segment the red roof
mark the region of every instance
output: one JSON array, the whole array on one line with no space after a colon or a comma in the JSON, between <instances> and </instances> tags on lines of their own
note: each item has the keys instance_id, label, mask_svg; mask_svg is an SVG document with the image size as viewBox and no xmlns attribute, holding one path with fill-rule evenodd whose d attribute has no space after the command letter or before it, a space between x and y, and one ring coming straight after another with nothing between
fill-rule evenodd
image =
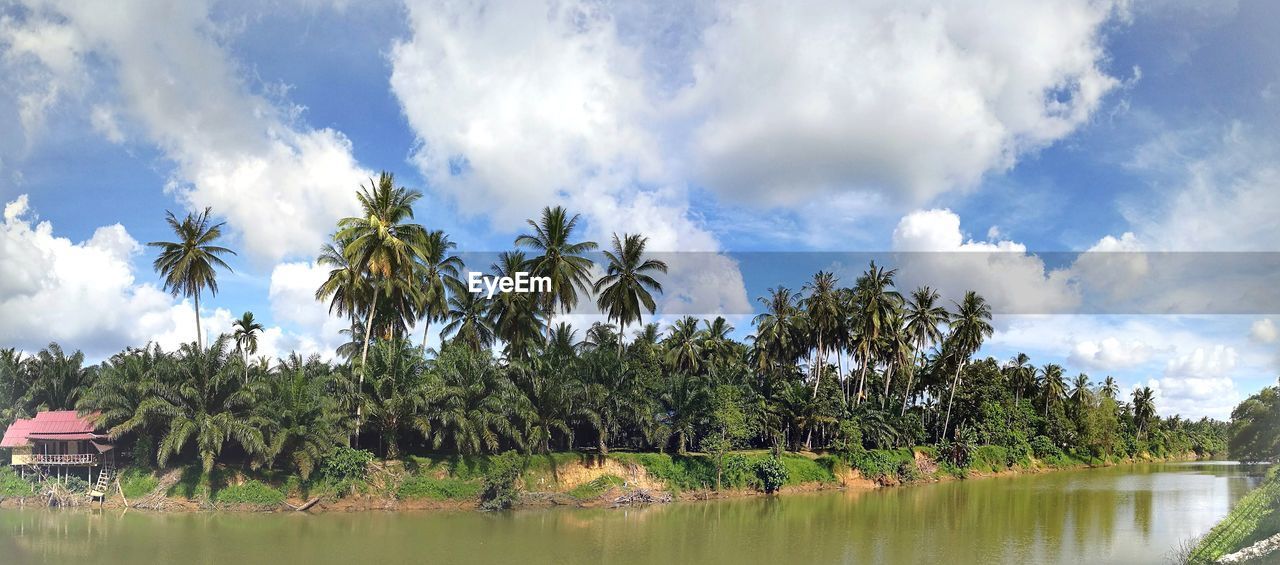
<instances>
[{"instance_id":1,"label":"red roof","mask_svg":"<svg viewBox=\"0 0 1280 565\"><path fill-rule=\"evenodd\" d=\"M27 444L27 435L30 430L32 419L18 419L8 427L0 441L0 447L7 448L23 446Z\"/></svg>"},{"instance_id":2,"label":"red roof","mask_svg":"<svg viewBox=\"0 0 1280 565\"><path fill-rule=\"evenodd\" d=\"M6 430L0 447L14 447L26 445L29 439L76 441L96 438L95 427L91 420L94 415L79 416L76 411L47 411L38 413L33 419L18 419Z\"/></svg>"}]
</instances>

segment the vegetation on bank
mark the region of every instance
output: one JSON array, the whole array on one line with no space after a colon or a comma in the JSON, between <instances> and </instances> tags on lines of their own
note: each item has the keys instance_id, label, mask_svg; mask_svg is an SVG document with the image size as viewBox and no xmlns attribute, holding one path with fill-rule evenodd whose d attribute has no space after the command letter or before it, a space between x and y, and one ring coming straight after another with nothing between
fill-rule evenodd
<instances>
[{"instance_id":1,"label":"vegetation on bank","mask_svg":"<svg viewBox=\"0 0 1280 565\"><path fill-rule=\"evenodd\" d=\"M391 496L449 499L466 496L473 481L493 507L511 503L513 478L555 485L557 459L588 451L639 466L674 490L754 488L770 492L787 485L832 482L845 469L854 468L878 481L917 480L913 449L927 452L943 473L990 472L1039 460L1051 465L1226 451L1226 423L1159 416L1150 388L1123 394L1113 378L1069 377L1059 364L1033 365L1026 354L1003 360L975 356L992 332L990 305L974 291L948 306L933 288L897 289L896 270L873 264L851 282L821 270L801 289L770 288L744 341L726 319L680 318L667 328L649 323L667 266L648 254L644 236L619 233L597 258L597 243L579 238L578 217L559 207L545 209L485 273L493 278L525 272L552 280L549 293L473 295L460 283L465 266L447 235L413 223L412 206L419 196L384 175L358 193L362 214L341 220L317 261L331 270L315 296L350 323L335 361L292 354L280 359L255 358L261 325L247 312L228 334L165 351L153 344L128 349L93 367L55 343L33 355L0 350L0 425L44 409L75 409L92 414L139 468L189 467L174 491L219 502L218 493L246 478L289 489L339 493L368 489ZM217 277L230 250L217 245L222 231L207 211L184 218L168 217L176 241L152 243L166 290L195 299L217 292ZM591 299L608 320L582 329L555 320ZM226 500L262 499L272 495L254 486ZM432 327L445 336L439 351L422 347Z\"/></svg>"},{"instance_id":2,"label":"vegetation on bank","mask_svg":"<svg viewBox=\"0 0 1280 565\"><path fill-rule=\"evenodd\" d=\"M1206 564L1213 563L1223 556L1240 550L1280 532L1280 468L1272 468L1262 484L1239 500L1228 515L1208 533L1200 539L1186 557L1185 562L1191 564Z\"/></svg>"}]
</instances>

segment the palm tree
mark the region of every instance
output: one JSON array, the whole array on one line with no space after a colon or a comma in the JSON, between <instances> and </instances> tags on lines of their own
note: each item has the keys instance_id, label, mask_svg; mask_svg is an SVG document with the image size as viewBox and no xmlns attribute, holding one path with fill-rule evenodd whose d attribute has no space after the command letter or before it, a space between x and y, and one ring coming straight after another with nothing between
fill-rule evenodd
<instances>
[{"instance_id":1,"label":"palm tree","mask_svg":"<svg viewBox=\"0 0 1280 565\"><path fill-rule=\"evenodd\" d=\"M694 374L698 372L701 366L702 354L702 343L697 319L691 316L685 316L675 322L668 337L663 342L666 347L665 361L673 371Z\"/></svg>"},{"instance_id":2,"label":"palm tree","mask_svg":"<svg viewBox=\"0 0 1280 565\"><path fill-rule=\"evenodd\" d=\"M270 424L254 411L256 397L249 388L243 385L230 362L229 336L221 335L206 349L197 348L195 344L184 344L175 359L173 376L155 384L151 395L137 409L145 417L154 418L167 428L157 450L157 461L162 466L192 443L206 473L212 470L215 461L228 440L234 440L250 455L263 453L266 449L262 431Z\"/></svg>"},{"instance_id":3,"label":"palm tree","mask_svg":"<svg viewBox=\"0 0 1280 565\"><path fill-rule=\"evenodd\" d=\"M324 246L316 264L330 268L327 278L317 290L315 296L317 300L329 302L329 313L348 317L352 321L349 333L352 339L351 343L364 343L363 334L358 326L362 312L366 312L372 293L372 288L367 279L357 266L353 264L346 243L337 239L335 234L334 241ZM344 346L339 353L350 360L354 360L354 348Z\"/></svg>"},{"instance_id":4,"label":"palm tree","mask_svg":"<svg viewBox=\"0 0 1280 565\"><path fill-rule=\"evenodd\" d=\"M431 371L437 375L439 388L438 398L432 405L431 412L436 424L432 429L431 439L437 449L447 440L461 454L476 454L499 449L500 434L512 434L511 425L505 416L506 408L503 404L505 389L489 351L476 352L466 347L451 345L443 347L441 353L431 364Z\"/></svg>"},{"instance_id":5,"label":"palm tree","mask_svg":"<svg viewBox=\"0 0 1280 565\"><path fill-rule=\"evenodd\" d=\"M702 331L702 338L699 347L704 358L710 366L719 366L733 358L735 354L735 342L728 336L736 329L724 318L718 315L714 320L710 321L703 320L704 327Z\"/></svg>"},{"instance_id":6,"label":"palm tree","mask_svg":"<svg viewBox=\"0 0 1280 565\"><path fill-rule=\"evenodd\" d=\"M1144 388L1134 390L1132 397L1135 422L1137 429L1137 437L1141 438L1145 431L1148 423L1154 418L1156 414L1154 402L1154 391L1149 387L1142 387Z\"/></svg>"},{"instance_id":7,"label":"palm tree","mask_svg":"<svg viewBox=\"0 0 1280 565\"><path fill-rule=\"evenodd\" d=\"M856 403L860 404L863 397L866 373L873 364L872 357L893 312L902 302L902 297L897 291L892 291L896 269L887 270L876 266L873 260L868 269L857 281L855 285L856 310L855 329L858 339L861 362L858 393Z\"/></svg>"},{"instance_id":8,"label":"palm tree","mask_svg":"<svg viewBox=\"0 0 1280 565\"><path fill-rule=\"evenodd\" d=\"M793 362L800 355L801 331L804 324L795 295L785 287L770 288L768 297L761 297L757 299L764 307L764 311L753 319L757 332L754 338L755 357L759 365L757 369L766 374L772 372L774 367L780 364Z\"/></svg>"},{"instance_id":9,"label":"palm tree","mask_svg":"<svg viewBox=\"0 0 1280 565\"><path fill-rule=\"evenodd\" d=\"M1063 368L1056 364L1046 364L1041 370L1041 387L1045 400L1045 417L1047 417L1050 405L1066 396L1067 387L1063 374Z\"/></svg>"},{"instance_id":10,"label":"palm tree","mask_svg":"<svg viewBox=\"0 0 1280 565\"><path fill-rule=\"evenodd\" d=\"M77 350L68 356L57 343L52 343L25 362L25 367L29 375L29 388L19 403L33 411L44 410L66 410L75 408L80 397L89 387L94 380L93 369L84 367L84 354Z\"/></svg>"},{"instance_id":11,"label":"palm tree","mask_svg":"<svg viewBox=\"0 0 1280 565\"><path fill-rule=\"evenodd\" d=\"M328 393L333 376L328 366L315 356L305 360L296 353L280 361L278 370L268 374L262 387L265 394L257 406L261 418L269 422L266 448L260 459L271 467L276 460L285 459L306 479L333 446L346 444L347 435L342 424L342 411L338 410L336 400Z\"/></svg>"},{"instance_id":12,"label":"palm tree","mask_svg":"<svg viewBox=\"0 0 1280 565\"><path fill-rule=\"evenodd\" d=\"M650 273L667 273L668 267L664 261L643 258L648 238L635 234L624 234L621 240L615 233L612 239L612 250L603 252L608 262L605 275L595 282L592 288L597 295L597 306L606 313L608 320L619 323L620 335L625 335L626 326L632 322L641 323L644 309L654 315L657 306L651 293L662 294L662 286Z\"/></svg>"},{"instance_id":13,"label":"palm tree","mask_svg":"<svg viewBox=\"0 0 1280 565\"><path fill-rule=\"evenodd\" d=\"M507 343L507 357L512 358L526 358L534 347L538 345L542 337L542 327L544 323L541 312L538 307L536 294L508 292L499 294L490 299L489 320L496 336ZM526 263L525 255L521 252L502 252L491 268L495 278L514 277Z\"/></svg>"},{"instance_id":14,"label":"palm tree","mask_svg":"<svg viewBox=\"0 0 1280 565\"><path fill-rule=\"evenodd\" d=\"M701 377L685 372L680 372L672 376L667 389L661 394L660 398L666 422L666 430L676 437L677 454L683 455L687 453L688 442L693 438L698 427L704 418L707 407L710 401L710 389Z\"/></svg>"},{"instance_id":15,"label":"palm tree","mask_svg":"<svg viewBox=\"0 0 1280 565\"><path fill-rule=\"evenodd\" d=\"M578 302L578 291L589 292L590 270L593 262L583 255L598 248L597 243L589 241L573 242L573 233L577 226L579 215L569 216L563 207L543 208L540 222L527 221L534 233L520 235L515 240L515 245L535 250L539 255L530 259L528 267L532 275L549 278L551 290L542 296L543 306L550 317L558 313L567 314Z\"/></svg>"},{"instance_id":16,"label":"palm tree","mask_svg":"<svg viewBox=\"0 0 1280 565\"><path fill-rule=\"evenodd\" d=\"M992 310L983 297L972 291L968 291L960 304L957 304L957 312L951 323L951 332L948 339L953 342L956 368L948 402L947 415L944 421L942 437L946 438L954 395L960 383L960 375L963 367L972 355L977 352L986 338L992 335L994 330L990 323Z\"/></svg>"},{"instance_id":17,"label":"palm tree","mask_svg":"<svg viewBox=\"0 0 1280 565\"><path fill-rule=\"evenodd\" d=\"M907 333L914 344L913 357L913 366L918 359L919 370L924 371L924 357L921 353L927 348L942 341L943 335L940 326L949 322L950 316L944 307L937 304L941 297L937 291L927 286L923 286L915 289L905 307L905 319ZM913 384L911 380L915 372L909 375L907 394L903 404L902 414L905 415Z\"/></svg>"},{"instance_id":18,"label":"palm tree","mask_svg":"<svg viewBox=\"0 0 1280 565\"><path fill-rule=\"evenodd\" d=\"M233 322L234 333L233 337L237 352L241 354L244 364L244 377L246 382L248 381L249 367L249 358L257 353L258 347L257 335L265 329L261 324L257 323L252 312L245 312L240 319Z\"/></svg>"},{"instance_id":19,"label":"palm tree","mask_svg":"<svg viewBox=\"0 0 1280 565\"><path fill-rule=\"evenodd\" d=\"M909 334L905 325L903 312L896 307L891 314L885 329L883 342L884 348L884 354L888 360L885 376L884 392L882 398L882 409L887 409L892 381L896 371L908 366L913 350ZM908 368L908 373L913 369Z\"/></svg>"},{"instance_id":20,"label":"palm tree","mask_svg":"<svg viewBox=\"0 0 1280 565\"><path fill-rule=\"evenodd\" d=\"M1070 396L1075 412L1076 417L1079 417L1086 403L1090 401L1092 395L1091 384L1088 375L1084 373L1080 373L1074 380Z\"/></svg>"},{"instance_id":21,"label":"palm tree","mask_svg":"<svg viewBox=\"0 0 1280 565\"><path fill-rule=\"evenodd\" d=\"M180 295L194 300L197 333L195 342L198 347L203 347L203 337L200 325L200 297L202 290L207 288L215 297L218 291L215 268L220 267L231 273L231 269L221 257L225 255L235 255L234 251L213 244L222 234L221 229L224 223L211 224L209 217L212 209L206 208L199 214L189 214L180 222L172 212L166 211L166 220L179 241L174 242L150 242L147 246L159 248L161 252L152 265L164 279L164 288L176 296Z\"/></svg>"},{"instance_id":22,"label":"palm tree","mask_svg":"<svg viewBox=\"0 0 1280 565\"><path fill-rule=\"evenodd\" d=\"M146 415L139 408L150 395L153 387L167 370L169 363L169 358L158 345L150 344L142 349L130 349L114 356L102 365L93 383L79 398L76 409L82 413L98 413L97 424L106 431L112 439L119 439L129 434L140 434L145 432L148 426Z\"/></svg>"},{"instance_id":23,"label":"palm tree","mask_svg":"<svg viewBox=\"0 0 1280 565\"><path fill-rule=\"evenodd\" d=\"M1110 376L1107 376L1099 390L1099 392L1102 396L1113 400L1117 398L1119 394L1119 388L1118 384L1114 378Z\"/></svg>"},{"instance_id":24,"label":"palm tree","mask_svg":"<svg viewBox=\"0 0 1280 565\"><path fill-rule=\"evenodd\" d=\"M419 290L418 314L423 323L422 350L426 349L430 324L444 319L448 312L448 293L461 291L462 283L459 278L464 265L459 257L449 252L457 246L443 231L436 230L427 233L422 246L422 252L415 264Z\"/></svg>"},{"instance_id":25,"label":"palm tree","mask_svg":"<svg viewBox=\"0 0 1280 565\"><path fill-rule=\"evenodd\" d=\"M524 429L523 437L526 449L545 454L550 453L550 442L554 431L567 435L573 434L571 425L575 419L585 416L579 401L583 391L570 372L571 367L561 360L547 356L539 356L526 361L517 361L509 366L514 387L506 404L512 413L522 422Z\"/></svg>"},{"instance_id":26,"label":"palm tree","mask_svg":"<svg viewBox=\"0 0 1280 565\"><path fill-rule=\"evenodd\" d=\"M826 348L835 341L841 316L837 290L838 280L832 272L818 271L802 290L808 290L808 295L800 304L804 310L808 321L808 329L816 351L814 367L814 378L813 397L817 395L821 379L822 369L828 352Z\"/></svg>"},{"instance_id":27,"label":"palm tree","mask_svg":"<svg viewBox=\"0 0 1280 565\"><path fill-rule=\"evenodd\" d=\"M423 195L419 192L395 186L393 174L383 171L376 182L371 179L369 187L362 185L357 197L362 209L362 216L342 218L339 222L335 239L344 242L344 251L352 267L372 281L372 296L366 313L364 342L361 355L361 366L366 363L380 296L394 294L411 295L413 268L422 254L427 232L419 224L409 222L414 216L412 205ZM362 384L367 371L362 371L360 378Z\"/></svg>"},{"instance_id":28,"label":"palm tree","mask_svg":"<svg viewBox=\"0 0 1280 565\"><path fill-rule=\"evenodd\" d=\"M371 375L368 394L363 398L370 426L378 431L387 459L396 459L400 455L399 440L404 431L415 430L424 437L430 437L431 431L429 408L439 388L433 386L432 377L426 369L426 361L418 349L413 347L407 339L398 338L377 341L370 359Z\"/></svg>"},{"instance_id":29,"label":"palm tree","mask_svg":"<svg viewBox=\"0 0 1280 565\"><path fill-rule=\"evenodd\" d=\"M492 346L495 339L495 333L489 313L491 302L477 293L459 292L451 295L448 300L449 306L446 325L442 330L442 335L451 336L477 351Z\"/></svg>"},{"instance_id":30,"label":"palm tree","mask_svg":"<svg viewBox=\"0 0 1280 565\"><path fill-rule=\"evenodd\" d=\"M1008 376L1008 381L1013 389L1015 397L1015 407L1019 406L1022 394L1027 390L1029 384L1034 384L1032 379L1029 383L1028 376L1034 379L1034 367L1030 365L1030 357L1024 353L1020 352L1005 365L1005 370Z\"/></svg>"}]
</instances>

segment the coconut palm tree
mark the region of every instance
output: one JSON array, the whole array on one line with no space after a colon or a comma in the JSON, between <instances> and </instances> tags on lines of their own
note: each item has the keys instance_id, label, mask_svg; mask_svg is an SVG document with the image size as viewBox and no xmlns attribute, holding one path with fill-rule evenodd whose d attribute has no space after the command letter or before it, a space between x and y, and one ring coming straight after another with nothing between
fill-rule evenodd
<instances>
[{"instance_id":1,"label":"coconut palm tree","mask_svg":"<svg viewBox=\"0 0 1280 565\"><path fill-rule=\"evenodd\" d=\"M256 321L252 312L246 311L239 320L233 322L234 333L233 334L236 350L242 357L244 364L244 380L248 382L249 368L249 358L257 353L258 347L258 334L264 330L263 326Z\"/></svg>"},{"instance_id":2,"label":"coconut palm tree","mask_svg":"<svg viewBox=\"0 0 1280 565\"><path fill-rule=\"evenodd\" d=\"M576 306L579 292L590 292L590 272L593 262L583 255L597 249L597 243L590 241L573 242L574 234L579 218L577 214L570 217L562 206L544 208L539 222L527 221L534 233L520 235L515 240L516 246L529 248L539 254L529 260L528 269L533 276L546 277L550 280L551 290L542 296L543 306L549 316L553 316L557 313L566 314Z\"/></svg>"},{"instance_id":3,"label":"coconut palm tree","mask_svg":"<svg viewBox=\"0 0 1280 565\"><path fill-rule=\"evenodd\" d=\"M757 330L753 340L754 356L757 361L757 370L768 375L777 365L792 362L799 357L802 341L802 330L804 323L801 312L797 304L797 297L788 289L784 287L769 288L769 296L757 298L765 310L752 320Z\"/></svg>"},{"instance_id":4,"label":"coconut palm tree","mask_svg":"<svg viewBox=\"0 0 1280 565\"><path fill-rule=\"evenodd\" d=\"M507 292L498 294L489 300L488 319L495 335L507 344L507 358L526 358L542 340L543 313L538 307L536 294ZM523 252L502 252L496 261L490 268L496 278L513 277L523 268L527 261Z\"/></svg>"},{"instance_id":5,"label":"coconut palm tree","mask_svg":"<svg viewBox=\"0 0 1280 565\"><path fill-rule=\"evenodd\" d=\"M1099 389L1099 394L1106 398L1114 400L1119 396L1119 386L1115 379L1111 376L1107 376Z\"/></svg>"},{"instance_id":6,"label":"coconut palm tree","mask_svg":"<svg viewBox=\"0 0 1280 565\"><path fill-rule=\"evenodd\" d=\"M922 372L924 365L924 350L942 341L943 337L941 326L949 322L950 316L946 309L938 304L940 296L937 291L927 286L923 286L915 289L905 307L904 321L906 322L906 331L913 343L913 365L917 365ZM912 377L914 377L915 371L909 374L907 394L904 400L902 411L904 415L913 389Z\"/></svg>"},{"instance_id":7,"label":"coconut palm tree","mask_svg":"<svg viewBox=\"0 0 1280 565\"><path fill-rule=\"evenodd\" d=\"M946 438L954 395L960 383L960 375L963 368L973 354L977 352L986 338L991 336L994 330L990 323L991 317L991 309L984 298L973 291L968 291L957 307L956 315L951 322L951 331L948 339L953 342L956 368L948 401L947 415L944 421L942 437Z\"/></svg>"},{"instance_id":8,"label":"coconut palm tree","mask_svg":"<svg viewBox=\"0 0 1280 565\"><path fill-rule=\"evenodd\" d=\"M1020 399L1029 386L1034 384L1034 367L1030 365L1030 357L1024 353L1018 352L1005 366L1005 371L1008 377L1007 381L1013 389L1015 397L1015 407L1020 406Z\"/></svg>"},{"instance_id":9,"label":"coconut palm tree","mask_svg":"<svg viewBox=\"0 0 1280 565\"><path fill-rule=\"evenodd\" d=\"M621 239L614 233L612 240L612 249L603 253L608 263L605 275L595 282L592 288L597 295L597 305L607 316L608 320L618 322L620 330L620 337L625 335L626 327L629 323L642 323L643 312L647 310L652 315L657 309L652 293L662 294L662 286L652 275L658 273L667 273L668 267L665 262L654 259L644 259L644 253L648 238L635 234L624 234Z\"/></svg>"},{"instance_id":10,"label":"coconut palm tree","mask_svg":"<svg viewBox=\"0 0 1280 565\"><path fill-rule=\"evenodd\" d=\"M477 293L459 292L451 295L448 300L449 306L446 323L441 334L460 341L477 352L492 345L496 337L489 313L491 302Z\"/></svg>"},{"instance_id":11,"label":"coconut palm tree","mask_svg":"<svg viewBox=\"0 0 1280 565\"><path fill-rule=\"evenodd\" d=\"M364 341L359 322L362 315L366 312L373 293L370 281L352 261L346 243L336 238L324 246L316 263L330 269L326 279L317 290L315 296L318 301L329 301L329 313L348 317L351 323L349 334L352 340L348 343L362 345ZM355 347L342 346L339 353L350 360L354 360Z\"/></svg>"},{"instance_id":12,"label":"coconut palm tree","mask_svg":"<svg viewBox=\"0 0 1280 565\"><path fill-rule=\"evenodd\" d=\"M1076 417L1078 418L1086 404L1091 400L1092 396L1091 382L1087 374L1081 372L1074 380L1069 396L1072 402Z\"/></svg>"},{"instance_id":13,"label":"coconut palm tree","mask_svg":"<svg viewBox=\"0 0 1280 565\"><path fill-rule=\"evenodd\" d=\"M699 347L706 362L712 366L718 366L730 360L735 354L735 342L728 336L736 329L721 316L717 316L713 321L703 320L704 327L702 331L702 337Z\"/></svg>"},{"instance_id":14,"label":"coconut palm tree","mask_svg":"<svg viewBox=\"0 0 1280 565\"><path fill-rule=\"evenodd\" d=\"M340 219L335 239L344 243L343 251L352 267L368 279L372 290L365 319L366 324L361 355L361 367L366 363L375 321L378 317L379 298L397 293L403 297L414 295L410 287L417 288L411 281L415 266L422 254L427 232L418 224L410 222L414 216L412 205L423 195L419 192L395 186L394 177L390 172L383 171L376 182L371 179L368 186L362 185L357 195L362 212L361 216ZM362 385L367 371L362 371L360 379Z\"/></svg>"},{"instance_id":15,"label":"coconut palm tree","mask_svg":"<svg viewBox=\"0 0 1280 565\"><path fill-rule=\"evenodd\" d=\"M895 308L892 313L885 328L883 343L883 353L888 362L886 367L884 389L882 397L882 410L887 409L890 394L891 384L896 372L904 369L909 372L913 370L909 365L911 356L913 352L910 336L905 325L904 314L900 308Z\"/></svg>"},{"instance_id":16,"label":"coconut palm tree","mask_svg":"<svg viewBox=\"0 0 1280 565\"><path fill-rule=\"evenodd\" d=\"M442 231L436 230L427 233L422 245L421 253L415 265L415 274L419 291L418 316L423 324L422 350L426 349L430 325L444 319L448 312L448 293L462 291L462 283L459 277L464 266L462 259L450 253L457 245Z\"/></svg>"},{"instance_id":17,"label":"coconut palm tree","mask_svg":"<svg viewBox=\"0 0 1280 565\"><path fill-rule=\"evenodd\" d=\"M828 349L836 339L841 316L838 294L838 280L832 272L818 271L802 290L809 293L799 304L804 311L808 322L809 338L815 350L814 362L814 385L812 394L816 397L819 388L823 366L828 353Z\"/></svg>"},{"instance_id":18,"label":"coconut palm tree","mask_svg":"<svg viewBox=\"0 0 1280 565\"><path fill-rule=\"evenodd\" d=\"M223 223L211 224L210 218L211 208L206 208L199 214L189 214L180 222L172 212L166 211L166 220L178 239L174 242L149 242L148 246L158 248L160 252L153 264L154 269L164 278L164 288L176 296L180 295L194 300L197 335L195 342L198 347L204 347L200 321L200 294L206 288L216 297L218 290L215 268L222 268L231 273L231 269L221 257L227 255L235 255L235 251L213 244L221 236Z\"/></svg>"},{"instance_id":19,"label":"coconut palm tree","mask_svg":"<svg viewBox=\"0 0 1280 565\"><path fill-rule=\"evenodd\" d=\"M873 358L893 311L902 304L902 296L893 288L896 269L886 269L879 267L872 261L868 269L856 282L854 292L856 303L855 330L860 360L859 386L855 404L860 404L864 396L864 388L867 372L874 363Z\"/></svg>"},{"instance_id":20,"label":"coconut palm tree","mask_svg":"<svg viewBox=\"0 0 1280 565\"><path fill-rule=\"evenodd\" d=\"M1047 364L1041 368L1040 377L1040 385L1045 401L1045 417L1047 417L1050 405L1060 400L1066 396L1067 390L1067 386L1063 374L1063 368L1056 364Z\"/></svg>"},{"instance_id":21,"label":"coconut palm tree","mask_svg":"<svg viewBox=\"0 0 1280 565\"><path fill-rule=\"evenodd\" d=\"M254 412L256 397L248 386L244 386L231 362L230 338L225 334L220 336L207 348L202 349L191 343L182 346L173 365L174 375L153 385L152 394L138 407L138 412L161 423L165 431L157 450L157 462L162 466L192 443L206 473L212 470L215 461L228 441L234 440L246 453L253 455L264 453L266 446L262 432L270 423Z\"/></svg>"},{"instance_id":22,"label":"coconut palm tree","mask_svg":"<svg viewBox=\"0 0 1280 565\"><path fill-rule=\"evenodd\" d=\"M685 316L674 323L668 336L663 343L666 348L665 360L672 371L694 374L698 372L702 364L702 342L697 319L691 316Z\"/></svg>"},{"instance_id":23,"label":"coconut palm tree","mask_svg":"<svg viewBox=\"0 0 1280 565\"><path fill-rule=\"evenodd\" d=\"M1141 438L1144 434L1150 421L1155 418L1156 414L1154 402L1154 391L1149 387L1142 387L1144 388L1134 390L1133 395L1132 393L1134 417L1137 428L1137 437Z\"/></svg>"}]
</instances>

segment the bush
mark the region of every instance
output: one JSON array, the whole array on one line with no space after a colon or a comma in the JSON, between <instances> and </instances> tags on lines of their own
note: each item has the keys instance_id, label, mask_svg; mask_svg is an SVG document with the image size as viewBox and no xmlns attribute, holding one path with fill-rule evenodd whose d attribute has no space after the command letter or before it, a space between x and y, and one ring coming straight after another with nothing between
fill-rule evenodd
<instances>
[{"instance_id":1,"label":"bush","mask_svg":"<svg viewBox=\"0 0 1280 565\"><path fill-rule=\"evenodd\" d=\"M34 494L34 485L29 481L23 479L14 471L11 466L0 467L0 498L9 497L22 497Z\"/></svg>"},{"instance_id":2,"label":"bush","mask_svg":"<svg viewBox=\"0 0 1280 565\"><path fill-rule=\"evenodd\" d=\"M993 445L984 445L972 450L972 455L968 467L983 471L998 472L1007 468L1009 459L1008 451L1004 447Z\"/></svg>"},{"instance_id":3,"label":"bush","mask_svg":"<svg viewBox=\"0 0 1280 565\"><path fill-rule=\"evenodd\" d=\"M874 480L882 481L891 477L901 478L900 473L903 463L908 463L914 466L914 455L912 451L907 449L899 449L895 450L869 450L853 457L850 462L851 466L859 470L863 477Z\"/></svg>"},{"instance_id":4,"label":"bush","mask_svg":"<svg viewBox=\"0 0 1280 565\"><path fill-rule=\"evenodd\" d=\"M268 506L278 506L284 502L285 496L283 492L256 480L250 480L238 485L231 485L218 490L214 498L217 503L224 504L248 504Z\"/></svg>"},{"instance_id":5,"label":"bush","mask_svg":"<svg viewBox=\"0 0 1280 565\"><path fill-rule=\"evenodd\" d=\"M483 479L483 489L481 499L481 509L489 511L507 509L513 506L518 499L518 486L517 482L524 464L524 458L514 451L508 451L500 455L493 457Z\"/></svg>"},{"instance_id":6,"label":"bush","mask_svg":"<svg viewBox=\"0 0 1280 565\"><path fill-rule=\"evenodd\" d=\"M914 460L911 461L903 461L899 463L897 474L897 478L904 483L919 481L922 477L919 467Z\"/></svg>"},{"instance_id":7,"label":"bush","mask_svg":"<svg viewBox=\"0 0 1280 565\"><path fill-rule=\"evenodd\" d=\"M474 499L480 494L481 485L473 481L466 481L454 478L437 479L427 476L416 475L408 478L402 483L397 491L397 497L401 499L416 499L427 498L435 500L459 500Z\"/></svg>"},{"instance_id":8,"label":"bush","mask_svg":"<svg viewBox=\"0 0 1280 565\"><path fill-rule=\"evenodd\" d=\"M757 462L755 467L756 475L759 480L761 488L767 493L774 493L784 485L789 479L788 468L777 459L773 458L768 458Z\"/></svg>"},{"instance_id":9,"label":"bush","mask_svg":"<svg viewBox=\"0 0 1280 565\"><path fill-rule=\"evenodd\" d=\"M144 469L134 468L128 468L120 475L120 485L125 497L129 499L136 499L145 496L155 490L159 483L158 479L150 472Z\"/></svg>"},{"instance_id":10,"label":"bush","mask_svg":"<svg viewBox=\"0 0 1280 565\"><path fill-rule=\"evenodd\" d=\"M622 486L625 482L622 478L611 474L606 474L585 483L581 484L569 491L569 495L580 500L589 500L597 498L614 487Z\"/></svg>"},{"instance_id":11,"label":"bush","mask_svg":"<svg viewBox=\"0 0 1280 565\"><path fill-rule=\"evenodd\" d=\"M1062 455L1062 451L1057 446L1053 444L1052 440L1046 436L1039 435L1031 440L1030 445L1032 452L1037 459L1045 460Z\"/></svg>"},{"instance_id":12,"label":"bush","mask_svg":"<svg viewBox=\"0 0 1280 565\"><path fill-rule=\"evenodd\" d=\"M355 449L344 446L339 446L329 453L323 460L320 465L322 476L338 482L362 480L366 474L368 465L374 458L372 453L368 451Z\"/></svg>"}]
</instances>

